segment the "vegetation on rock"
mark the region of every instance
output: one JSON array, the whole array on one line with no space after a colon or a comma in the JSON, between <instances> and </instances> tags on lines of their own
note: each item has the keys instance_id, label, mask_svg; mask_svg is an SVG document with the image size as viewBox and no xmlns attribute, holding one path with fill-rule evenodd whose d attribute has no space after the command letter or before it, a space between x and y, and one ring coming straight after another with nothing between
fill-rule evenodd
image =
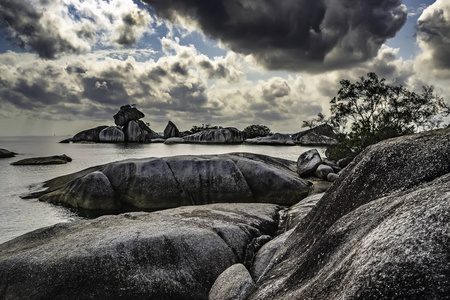
<instances>
[{"instance_id":1,"label":"vegetation on rock","mask_svg":"<svg viewBox=\"0 0 450 300\"><path fill-rule=\"evenodd\" d=\"M244 128L243 132L245 132L246 136L246 138L250 138L263 137L273 134L272 133L269 127L265 125L261 125L257 124L255 125L250 125L245 128Z\"/></svg>"}]
</instances>

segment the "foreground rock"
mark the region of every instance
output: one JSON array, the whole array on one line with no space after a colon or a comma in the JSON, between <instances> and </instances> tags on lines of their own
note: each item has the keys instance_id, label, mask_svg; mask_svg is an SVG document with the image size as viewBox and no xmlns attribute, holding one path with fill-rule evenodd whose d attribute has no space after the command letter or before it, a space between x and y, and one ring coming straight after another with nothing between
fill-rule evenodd
<instances>
[{"instance_id":1,"label":"foreground rock","mask_svg":"<svg viewBox=\"0 0 450 300\"><path fill-rule=\"evenodd\" d=\"M447 129L388 140L368 148L351 163L312 210L297 226L277 252L257 285L258 289L249 299L446 299L450 293L450 250L449 246L450 226L450 130Z\"/></svg>"},{"instance_id":2,"label":"foreground rock","mask_svg":"<svg viewBox=\"0 0 450 300\"><path fill-rule=\"evenodd\" d=\"M213 129L204 130L200 132L183 137L186 142L193 143L202 143L225 144L237 144L243 142L244 136L242 132L235 128L231 127L227 128Z\"/></svg>"},{"instance_id":3,"label":"foreground rock","mask_svg":"<svg viewBox=\"0 0 450 300\"><path fill-rule=\"evenodd\" d=\"M314 128L297 133L292 136L292 140L297 144L305 146L328 146L337 144L336 135L333 129L330 125L324 124Z\"/></svg>"},{"instance_id":4,"label":"foreground rock","mask_svg":"<svg viewBox=\"0 0 450 300\"><path fill-rule=\"evenodd\" d=\"M62 155L58 155L46 157L29 158L27 159L20 160L16 162L11 163L11 165L48 165L61 164L65 164L72 161L72 159L64 154Z\"/></svg>"},{"instance_id":5,"label":"foreground rock","mask_svg":"<svg viewBox=\"0 0 450 300\"><path fill-rule=\"evenodd\" d=\"M275 134L265 137L259 137L252 139L247 139L246 138L245 143L249 144L266 145L278 145L295 146L295 144L289 134L285 134L275 133Z\"/></svg>"},{"instance_id":6,"label":"foreground rock","mask_svg":"<svg viewBox=\"0 0 450 300\"><path fill-rule=\"evenodd\" d=\"M277 225L278 207L270 204L217 204L208 206L186 207L152 213L130 213L117 216L107 216L96 219L61 224L35 231L0 245L0 288L2 299L203 299L207 299L209 291L217 277L230 266L240 263L248 266L253 257L255 249L249 246L262 235L274 235Z\"/></svg>"},{"instance_id":7,"label":"foreground rock","mask_svg":"<svg viewBox=\"0 0 450 300\"><path fill-rule=\"evenodd\" d=\"M196 156L184 156L121 161L91 169L91 172L83 171L78 175L64 176L49 182L48 194L41 195L40 200L85 209L111 209L120 210L125 207L153 210L170 208L187 205L196 205L214 203L231 203L240 202L273 203L283 205L293 205L308 195L312 185L298 176L295 169L295 162L261 155L238 153L236 154Z\"/></svg>"},{"instance_id":8,"label":"foreground rock","mask_svg":"<svg viewBox=\"0 0 450 300\"><path fill-rule=\"evenodd\" d=\"M2 148L0 148L0 158L6 158L15 157L15 155L16 153L10 151Z\"/></svg>"},{"instance_id":9,"label":"foreground rock","mask_svg":"<svg viewBox=\"0 0 450 300\"><path fill-rule=\"evenodd\" d=\"M243 264L235 264L227 269L218 277L210 291L209 296L209 300L245 300L253 291L256 287L254 282L250 274Z\"/></svg>"}]
</instances>

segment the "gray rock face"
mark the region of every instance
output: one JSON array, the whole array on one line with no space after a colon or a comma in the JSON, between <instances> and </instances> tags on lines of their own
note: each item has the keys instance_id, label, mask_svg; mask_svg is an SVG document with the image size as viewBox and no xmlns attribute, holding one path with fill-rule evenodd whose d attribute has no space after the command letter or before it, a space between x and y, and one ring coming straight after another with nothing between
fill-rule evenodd
<instances>
[{"instance_id":1,"label":"gray rock face","mask_svg":"<svg viewBox=\"0 0 450 300\"><path fill-rule=\"evenodd\" d=\"M11 165L50 165L61 164L65 164L72 161L72 159L64 154L62 155L58 155L46 157L29 158L27 159L20 160L16 162L11 163Z\"/></svg>"},{"instance_id":2,"label":"gray rock face","mask_svg":"<svg viewBox=\"0 0 450 300\"><path fill-rule=\"evenodd\" d=\"M125 135L122 130L119 126L110 126L110 127L103 129L99 134L99 141L102 142L107 142L111 143L116 142L124 142L125 140Z\"/></svg>"},{"instance_id":3,"label":"gray rock face","mask_svg":"<svg viewBox=\"0 0 450 300\"><path fill-rule=\"evenodd\" d=\"M327 165L323 164L319 165L314 173L317 177L323 179L323 180L327 180L327 176L332 173L334 173L334 172L333 168Z\"/></svg>"},{"instance_id":4,"label":"gray rock face","mask_svg":"<svg viewBox=\"0 0 450 300\"><path fill-rule=\"evenodd\" d=\"M120 126L124 126L129 122L138 120L146 116L136 108L129 105L124 105L126 106L122 106L117 114L113 116L116 125Z\"/></svg>"},{"instance_id":5,"label":"gray rock face","mask_svg":"<svg viewBox=\"0 0 450 300\"><path fill-rule=\"evenodd\" d=\"M297 226L273 258L267 272L259 282L259 288L248 299L447 299L450 292L450 252L449 243L450 229L449 225L450 215L450 130L447 129L391 139L372 146L356 157L312 210Z\"/></svg>"},{"instance_id":6,"label":"gray rock face","mask_svg":"<svg viewBox=\"0 0 450 300\"><path fill-rule=\"evenodd\" d=\"M8 150L1 148L0 149L0 158L6 158L15 157L15 153L12 152Z\"/></svg>"},{"instance_id":7,"label":"gray rock face","mask_svg":"<svg viewBox=\"0 0 450 300\"><path fill-rule=\"evenodd\" d=\"M313 174L316 170L318 166L323 162L319 153L316 149L312 149L310 150L305 152L300 155L297 161L298 173L301 177L306 176Z\"/></svg>"},{"instance_id":8,"label":"gray rock face","mask_svg":"<svg viewBox=\"0 0 450 300\"><path fill-rule=\"evenodd\" d=\"M108 201L108 205L116 205L115 209L120 209L122 205L143 209L149 209L153 210L171 208L186 205L194 205L224 202L228 203L245 202L272 203L286 205L291 205L299 201L308 195L310 188L310 184L302 179L292 170L295 163L281 159L273 158L261 155L239 154L230 155L186 156L122 161L91 169L98 172L104 174L105 178L96 173L96 177L103 180L88 180L83 178L91 173L87 171L79 175L65 176L53 180L55 186L48 184L51 194L41 196L40 200L88 209L98 209L105 201L100 199L114 199L118 201ZM100 203L96 204L89 200L79 201L83 198L90 199L99 199ZM110 195L112 189L115 195ZM105 187L98 187L103 183Z\"/></svg>"},{"instance_id":9,"label":"gray rock face","mask_svg":"<svg viewBox=\"0 0 450 300\"><path fill-rule=\"evenodd\" d=\"M266 145L281 145L294 146L295 144L289 134L285 134L275 133L275 134L265 137L259 137L252 139L247 139L246 138L245 143L251 144Z\"/></svg>"},{"instance_id":10,"label":"gray rock face","mask_svg":"<svg viewBox=\"0 0 450 300\"><path fill-rule=\"evenodd\" d=\"M230 144L243 143L243 133L235 128L230 127L228 128L214 129L210 129L186 136L184 138L186 142L195 143L207 143Z\"/></svg>"},{"instance_id":11,"label":"gray rock face","mask_svg":"<svg viewBox=\"0 0 450 300\"><path fill-rule=\"evenodd\" d=\"M289 231L297 226L307 215L316 205L320 199L324 196L324 192L319 194L316 194L308 197L302 200L296 204L292 206L287 209L282 217L280 227L284 228L285 231Z\"/></svg>"},{"instance_id":12,"label":"gray rock face","mask_svg":"<svg viewBox=\"0 0 450 300\"><path fill-rule=\"evenodd\" d=\"M218 204L209 206L185 207L151 213L131 213L115 216L106 216L95 219L60 224L32 232L0 245L0 289L3 299L198 299L207 299L209 291L217 277L229 267L237 263L248 264L253 254L247 246L260 236L266 234L273 235L276 229L276 220L279 208L275 205L263 204Z\"/></svg>"},{"instance_id":13,"label":"gray rock face","mask_svg":"<svg viewBox=\"0 0 450 300\"><path fill-rule=\"evenodd\" d=\"M297 133L292 136L292 140L297 144L305 146L328 146L333 145L339 143L336 139L336 135L333 130L332 126L324 124L314 128Z\"/></svg>"},{"instance_id":14,"label":"gray rock face","mask_svg":"<svg viewBox=\"0 0 450 300\"><path fill-rule=\"evenodd\" d=\"M336 181L339 177L339 175L335 173L329 173L327 176L327 180L331 182L332 182Z\"/></svg>"},{"instance_id":15,"label":"gray rock face","mask_svg":"<svg viewBox=\"0 0 450 300\"><path fill-rule=\"evenodd\" d=\"M78 133L72 138L72 142L98 142L100 141L99 136L101 131L109 127L107 126L100 126L98 127L82 131Z\"/></svg>"},{"instance_id":16,"label":"gray rock face","mask_svg":"<svg viewBox=\"0 0 450 300\"><path fill-rule=\"evenodd\" d=\"M251 276L243 264L235 264L224 271L216 280L210 291L208 300L245 300L253 291L256 287Z\"/></svg>"},{"instance_id":17,"label":"gray rock face","mask_svg":"<svg viewBox=\"0 0 450 300\"><path fill-rule=\"evenodd\" d=\"M142 127L138 121L129 121L125 127L124 126L125 141L128 142L145 142L146 140L147 135L147 131L143 128Z\"/></svg>"},{"instance_id":18,"label":"gray rock face","mask_svg":"<svg viewBox=\"0 0 450 300\"><path fill-rule=\"evenodd\" d=\"M179 131L176 125L170 121L169 121L165 129L164 130L164 137L165 139L172 138L176 137L176 138L181 136Z\"/></svg>"},{"instance_id":19,"label":"gray rock face","mask_svg":"<svg viewBox=\"0 0 450 300\"><path fill-rule=\"evenodd\" d=\"M165 144L174 144L185 143L185 140L183 138L179 137L172 137L174 138L169 138L164 141Z\"/></svg>"}]
</instances>

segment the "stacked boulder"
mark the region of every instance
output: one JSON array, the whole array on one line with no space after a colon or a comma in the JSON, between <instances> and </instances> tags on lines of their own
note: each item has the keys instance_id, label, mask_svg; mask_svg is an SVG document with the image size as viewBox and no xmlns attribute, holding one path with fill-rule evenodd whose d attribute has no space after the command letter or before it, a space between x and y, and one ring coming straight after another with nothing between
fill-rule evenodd
<instances>
[{"instance_id":1,"label":"stacked boulder","mask_svg":"<svg viewBox=\"0 0 450 300\"><path fill-rule=\"evenodd\" d=\"M341 169L339 166L332 162L325 159L322 159L319 153L316 149L312 149L301 154L297 161L297 168L298 174L302 177L314 176L320 179L325 180L332 182L336 180L339 176Z\"/></svg>"}]
</instances>

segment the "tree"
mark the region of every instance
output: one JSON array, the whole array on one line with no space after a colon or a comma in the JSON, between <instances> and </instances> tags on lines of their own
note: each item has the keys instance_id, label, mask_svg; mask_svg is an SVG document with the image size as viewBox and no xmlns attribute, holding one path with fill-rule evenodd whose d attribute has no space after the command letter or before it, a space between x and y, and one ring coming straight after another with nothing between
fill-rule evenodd
<instances>
[{"instance_id":1,"label":"tree","mask_svg":"<svg viewBox=\"0 0 450 300\"><path fill-rule=\"evenodd\" d=\"M412 92L401 86L386 85L385 79L379 79L375 73L368 73L367 78L361 77L357 83L352 83L348 80L340 80L341 87L336 97L331 100L331 115L330 122L343 132L343 128L349 129L341 143L337 150L357 154L370 145L385 139L413 133L421 130L432 129L440 125L437 115L443 112L446 107L442 98L435 95L433 86L424 86L421 94Z\"/></svg>"},{"instance_id":2,"label":"tree","mask_svg":"<svg viewBox=\"0 0 450 300\"><path fill-rule=\"evenodd\" d=\"M195 133L210 129L219 129L223 127L219 126L211 126L211 124L203 124L200 126L193 125L191 129L190 128L190 132Z\"/></svg>"},{"instance_id":3,"label":"tree","mask_svg":"<svg viewBox=\"0 0 450 300\"><path fill-rule=\"evenodd\" d=\"M243 132L245 132L246 136L246 138L250 138L263 137L267 136L272 134L272 133L269 127L265 125L261 125L257 124L258 125L250 125L245 128L244 128Z\"/></svg>"},{"instance_id":4,"label":"tree","mask_svg":"<svg viewBox=\"0 0 450 300\"><path fill-rule=\"evenodd\" d=\"M310 128L310 129L318 126L324 124L328 124L328 120L326 119L324 114L321 111L317 116L317 117L312 119L312 120L303 121L302 127L306 127Z\"/></svg>"}]
</instances>

